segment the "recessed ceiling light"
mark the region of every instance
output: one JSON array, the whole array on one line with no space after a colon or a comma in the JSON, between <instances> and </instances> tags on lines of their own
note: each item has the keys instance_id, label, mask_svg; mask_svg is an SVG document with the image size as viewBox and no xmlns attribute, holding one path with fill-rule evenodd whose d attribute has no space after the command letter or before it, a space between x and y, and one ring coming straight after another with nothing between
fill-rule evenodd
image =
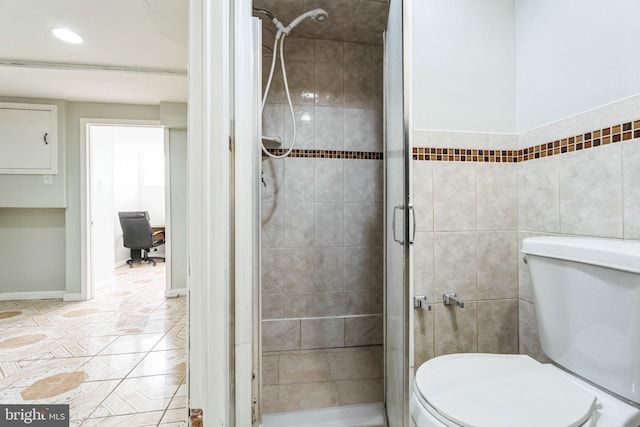
<instances>
[{"instance_id":1,"label":"recessed ceiling light","mask_svg":"<svg viewBox=\"0 0 640 427\"><path fill-rule=\"evenodd\" d=\"M62 28L55 28L51 30L51 31L54 36L63 41L74 44L79 44L83 42L83 38L76 33L68 29Z\"/></svg>"}]
</instances>

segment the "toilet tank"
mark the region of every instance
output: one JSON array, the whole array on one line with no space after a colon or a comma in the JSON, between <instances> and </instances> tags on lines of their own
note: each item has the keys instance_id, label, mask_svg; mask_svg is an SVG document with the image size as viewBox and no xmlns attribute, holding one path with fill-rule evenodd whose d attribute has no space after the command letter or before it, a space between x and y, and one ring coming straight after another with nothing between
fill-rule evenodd
<instances>
[{"instance_id":1,"label":"toilet tank","mask_svg":"<svg viewBox=\"0 0 640 427\"><path fill-rule=\"evenodd\" d=\"M640 242L608 239L564 237L537 237L524 239L522 249L530 271L541 346L545 354L555 363L609 391L640 405Z\"/></svg>"}]
</instances>

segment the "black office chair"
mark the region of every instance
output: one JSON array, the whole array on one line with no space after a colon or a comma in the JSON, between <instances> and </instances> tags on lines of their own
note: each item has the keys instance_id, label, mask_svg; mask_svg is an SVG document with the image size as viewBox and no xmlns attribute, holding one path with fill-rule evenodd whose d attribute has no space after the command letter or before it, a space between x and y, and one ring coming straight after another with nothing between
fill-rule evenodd
<instances>
[{"instance_id":1,"label":"black office chair","mask_svg":"<svg viewBox=\"0 0 640 427\"><path fill-rule=\"evenodd\" d=\"M131 259L127 260L127 263L131 268L135 262L151 262L155 267L157 260L165 261L165 257L149 257L149 252L154 248L157 252L157 247L165 243L165 236L163 231L152 232L149 220L149 215L147 211L136 211L134 212L118 212L119 218L123 233L124 246L130 249L131 253Z\"/></svg>"}]
</instances>

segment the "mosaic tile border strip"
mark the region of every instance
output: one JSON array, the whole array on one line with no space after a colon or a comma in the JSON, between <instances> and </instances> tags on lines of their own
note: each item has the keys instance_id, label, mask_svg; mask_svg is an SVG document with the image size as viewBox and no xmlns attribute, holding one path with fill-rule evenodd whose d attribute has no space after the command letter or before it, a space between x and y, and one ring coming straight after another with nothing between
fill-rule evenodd
<instances>
[{"instance_id":1,"label":"mosaic tile border strip","mask_svg":"<svg viewBox=\"0 0 640 427\"><path fill-rule=\"evenodd\" d=\"M572 152L604 145L612 144L640 137L640 120L628 122L545 143L519 150L476 150L443 148L413 147L413 160L434 161L455 161L478 162L515 163Z\"/></svg>"},{"instance_id":2,"label":"mosaic tile border strip","mask_svg":"<svg viewBox=\"0 0 640 427\"><path fill-rule=\"evenodd\" d=\"M491 150L439 148L419 148L413 147L413 160L440 161L486 162L507 163L514 163L518 161L517 151L513 150Z\"/></svg>"},{"instance_id":3,"label":"mosaic tile border strip","mask_svg":"<svg viewBox=\"0 0 640 427\"><path fill-rule=\"evenodd\" d=\"M342 159L374 160L383 160L383 152L350 151L336 150L295 149L294 149L288 157L299 158L319 158ZM278 149L267 149L271 153L280 156L286 153L287 149L276 148ZM266 155L263 151L262 157L266 157Z\"/></svg>"}]
</instances>

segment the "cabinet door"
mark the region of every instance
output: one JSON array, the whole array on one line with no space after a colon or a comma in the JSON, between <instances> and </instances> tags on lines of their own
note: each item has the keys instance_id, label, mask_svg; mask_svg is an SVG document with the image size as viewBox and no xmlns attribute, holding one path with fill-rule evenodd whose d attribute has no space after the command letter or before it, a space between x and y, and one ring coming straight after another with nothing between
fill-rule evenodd
<instances>
[{"instance_id":1,"label":"cabinet door","mask_svg":"<svg viewBox=\"0 0 640 427\"><path fill-rule=\"evenodd\" d=\"M0 174L57 174L57 107L49 105L5 104L0 104Z\"/></svg>"}]
</instances>

